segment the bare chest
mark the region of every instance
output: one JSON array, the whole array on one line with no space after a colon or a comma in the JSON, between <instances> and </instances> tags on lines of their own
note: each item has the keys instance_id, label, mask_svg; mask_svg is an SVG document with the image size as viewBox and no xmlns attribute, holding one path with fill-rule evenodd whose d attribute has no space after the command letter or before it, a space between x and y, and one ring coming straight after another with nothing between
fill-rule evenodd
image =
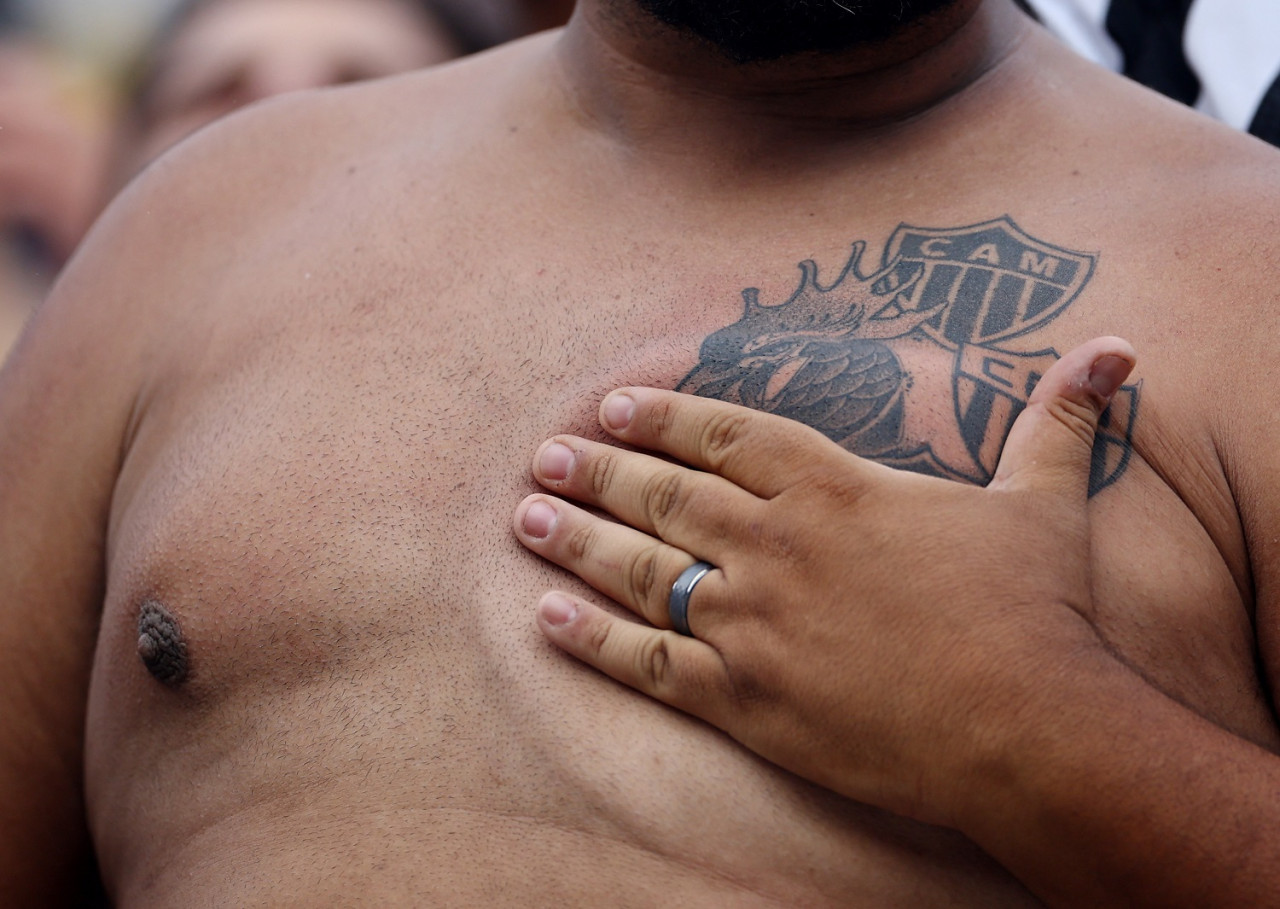
<instances>
[{"instance_id":1,"label":"bare chest","mask_svg":"<svg viewBox=\"0 0 1280 909\"><path fill-rule=\"evenodd\" d=\"M224 786L182 818L182 829L196 829L243 806L248 795L362 780L365 799L396 801L431 778L435 797L547 817L566 799L589 801L580 812L644 826L655 813L677 819L708 800L654 806L651 795L671 772L669 748L688 748L743 813L741 828L750 827L752 794L776 803L778 784L726 743L564 666L536 637L529 612L540 591L567 580L520 549L509 535L510 512L531 485L527 464L539 442L554 431L590 434L601 395L620 384L653 384L732 401L804 421L854 452L903 468L974 484L989 479L1005 435L1038 378L1057 355L1091 334L1133 331L1086 302L1095 264L1091 255L1037 241L1007 219L957 229L899 230L874 254L857 247L749 288L726 267L706 273L629 260L614 274L518 262L473 273L354 271L350 260L311 264L225 288L237 317L197 325L152 388L122 475L112 519L108 592L90 709L90 777L105 807L133 792L107 772L125 758L161 774L194 774L206 760L173 761L173 737L221 751ZM1177 473L1205 444L1163 387L1160 351L1146 351L1151 367L1121 395L1095 453L1092 508L1098 516L1094 563L1100 628L1127 658L1204 715L1268 744L1276 738L1255 676L1248 608L1223 550L1177 485ZM158 602L180 627L189 671L180 688L166 687L139 656L139 617ZM869 821L805 797L783 811L793 842L812 829L861 841ZM1179 461L1153 442L1172 433L1191 442Z\"/></svg>"},{"instance_id":2,"label":"bare chest","mask_svg":"<svg viewBox=\"0 0 1280 909\"><path fill-rule=\"evenodd\" d=\"M323 255L227 287L211 311L237 315L199 328L200 354L169 364L124 474L115 538L112 594L127 613L148 584L174 576L174 561L190 562L210 592L202 609L213 623L245 613L289 590L322 616L338 590L359 592L352 602L386 602L394 590L451 597L472 554L511 554L505 518L528 484L527 461L540 440L557 430L593 434L598 399L618 384L654 384L767 410L813 426L850 451L904 469L979 485L991 478L1006 434L1042 372L1068 347L1097 333L1143 334L1140 317L1099 304L1099 255L1038 239L1007 216L958 227L899 226L871 245L861 240L787 268L763 269L726 254L715 268L678 260L675 250L634 247L619 252L610 271L596 267L600 254L558 259L553 251L460 269L364 268L349 255L325 263ZM1217 470L1208 433L1171 386L1178 352L1145 345L1141 372L1116 397L1096 446L1089 491L1099 517L1095 561L1103 630L1144 668L1212 715L1228 691L1254 690L1242 544L1205 517L1231 508L1224 484L1195 484L1180 475ZM717 258L695 248L683 256L704 263Z\"/></svg>"}]
</instances>

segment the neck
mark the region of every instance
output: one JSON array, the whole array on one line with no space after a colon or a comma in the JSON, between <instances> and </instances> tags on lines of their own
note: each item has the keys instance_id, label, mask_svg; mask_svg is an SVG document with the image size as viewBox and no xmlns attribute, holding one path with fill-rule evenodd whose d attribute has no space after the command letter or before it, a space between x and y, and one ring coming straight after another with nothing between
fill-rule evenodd
<instances>
[{"instance_id":1,"label":"neck","mask_svg":"<svg viewBox=\"0 0 1280 909\"><path fill-rule=\"evenodd\" d=\"M560 42L559 54L577 105L596 124L627 144L688 148L692 143L714 144L748 136L774 144L781 137L808 143L817 134L834 137L876 135L912 121L977 83L1011 53L1027 30L1027 21L1009 0L959 0L886 39L839 52L799 54L765 62L737 63L700 38L660 23L641 10L634 0L581 0Z\"/></svg>"}]
</instances>

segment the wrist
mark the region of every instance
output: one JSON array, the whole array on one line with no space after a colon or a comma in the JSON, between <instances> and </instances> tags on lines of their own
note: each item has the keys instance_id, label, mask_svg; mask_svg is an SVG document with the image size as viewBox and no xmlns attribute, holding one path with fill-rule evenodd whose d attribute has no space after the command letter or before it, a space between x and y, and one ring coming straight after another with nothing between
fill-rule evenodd
<instances>
[{"instance_id":1,"label":"wrist","mask_svg":"<svg viewBox=\"0 0 1280 909\"><path fill-rule=\"evenodd\" d=\"M1152 860L1151 825L1160 826L1155 806L1168 802L1170 780L1156 780L1155 766L1178 749L1186 726L1209 726L1153 687L1099 643L1054 652L1040 669L1040 681L1023 691L1019 709L1007 708L1007 721L988 728L988 734L975 744L963 773L952 786L949 824L965 834L1051 905L1126 905L1129 879L1141 880L1143 893L1159 883L1148 879ZM1181 814L1177 822L1184 827L1191 818Z\"/></svg>"},{"instance_id":2,"label":"wrist","mask_svg":"<svg viewBox=\"0 0 1280 909\"><path fill-rule=\"evenodd\" d=\"M1023 636L1021 648L985 665L983 683L962 715L954 716L957 739L949 751L954 761L941 761L925 793L940 813L926 820L955 828L979 842L1031 823L1040 812L1053 811L1057 799L1073 800L1067 774L1082 746L1096 743L1110 719L1123 715L1123 710L1112 712L1108 702L1134 696L1135 688L1163 698L1109 651L1094 629L1076 613L1063 608L1065 623L1043 623L1034 635Z\"/></svg>"}]
</instances>

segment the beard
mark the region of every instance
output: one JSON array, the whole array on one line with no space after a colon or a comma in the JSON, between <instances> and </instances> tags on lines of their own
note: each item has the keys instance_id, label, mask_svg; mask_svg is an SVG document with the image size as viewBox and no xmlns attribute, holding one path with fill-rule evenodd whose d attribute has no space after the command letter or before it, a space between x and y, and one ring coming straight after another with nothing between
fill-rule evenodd
<instances>
[{"instance_id":1,"label":"beard","mask_svg":"<svg viewBox=\"0 0 1280 909\"><path fill-rule=\"evenodd\" d=\"M953 4L954 0L785 0L636 0L639 7L662 23L705 40L737 63L765 62L801 53L833 53L882 42L901 32L907 26Z\"/></svg>"}]
</instances>

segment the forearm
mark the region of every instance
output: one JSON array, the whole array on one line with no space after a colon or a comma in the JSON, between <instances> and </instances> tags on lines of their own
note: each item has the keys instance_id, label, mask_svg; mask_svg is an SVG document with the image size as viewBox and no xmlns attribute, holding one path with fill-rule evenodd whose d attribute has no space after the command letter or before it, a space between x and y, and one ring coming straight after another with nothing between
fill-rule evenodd
<instances>
[{"instance_id":1,"label":"forearm","mask_svg":"<svg viewBox=\"0 0 1280 909\"><path fill-rule=\"evenodd\" d=\"M1280 907L1280 758L1220 729L1155 690L1121 664L1100 654L1077 657L1055 684L973 774L980 784L960 787L962 801L955 817L958 826L1050 904L1059 906Z\"/></svg>"}]
</instances>

